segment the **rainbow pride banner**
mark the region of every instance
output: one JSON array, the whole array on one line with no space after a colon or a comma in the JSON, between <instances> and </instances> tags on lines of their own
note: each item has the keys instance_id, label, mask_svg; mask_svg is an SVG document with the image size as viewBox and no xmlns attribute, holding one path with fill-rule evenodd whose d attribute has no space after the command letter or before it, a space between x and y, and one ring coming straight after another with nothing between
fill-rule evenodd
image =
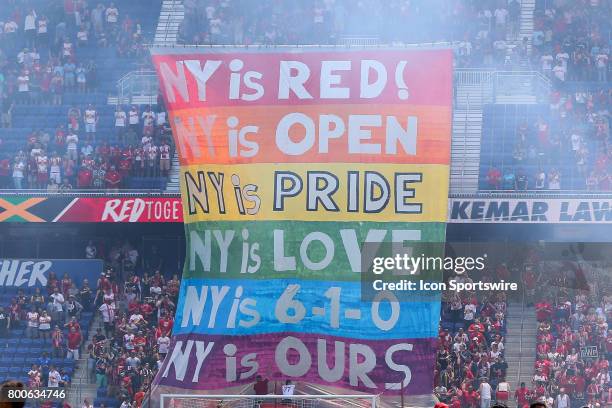
<instances>
[{"instance_id":1,"label":"rainbow pride banner","mask_svg":"<svg viewBox=\"0 0 612 408\"><path fill-rule=\"evenodd\" d=\"M440 307L439 292L400 302L393 293L382 292L370 302L362 298L362 250L365 244L387 243L404 247L445 241L452 109L452 52L447 49L394 49L354 50L280 47L276 48L218 48L152 49L152 56L159 78L181 163L180 184L188 248L173 334L172 348L153 384L158 392L170 393L191 390L212 394L245 392L260 374L279 383L291 378L299 390L316 389L339 393L362 392L390 397L431 393Z\"/></svg>"}]
</instances>

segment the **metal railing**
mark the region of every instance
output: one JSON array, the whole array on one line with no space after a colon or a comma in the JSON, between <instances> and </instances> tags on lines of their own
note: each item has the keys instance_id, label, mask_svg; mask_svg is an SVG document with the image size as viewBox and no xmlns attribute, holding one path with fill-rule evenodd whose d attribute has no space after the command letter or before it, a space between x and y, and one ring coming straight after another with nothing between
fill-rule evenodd
<instances>
[{"instance_id":1,"label":"metal railing","mask_svg":"<svg viewBox=\"0 0 612 408\"><path fill-rule=\"evenodd\" d=\"M524 286L522 291L521 308L521 333L519 341L519 358L517 376L517 382L519 382L521 378L522 372L522 368L523 346L523 337L525 309L525 288Z\"/></svg>"},{"instance_id":2,"label":"metal railing","mask_svg":"<svg viewBox=\"0 0 612 408\"><path fill-rule=\"evenodd\" d=\"M453 193L449 194L449 198L454 199L469 199L473 198L486 199L486 198L495 199L578 199L582 198L587 199L612 199L612 191L604 192L592 192L576 190L553 190L546 191L536 190L514 191L488 190L479 190L478 192L460 193Z\"/></svg>"},{"instance_id":3,"label":"metal railing","mask_svg":"<svg viewBox=\"0 0 612 408\"><path fill-rule=\"evenodd\" d=\"M164 0L161 7L160 16L155 35L155 44L160 45L172 45L176 43L176 34L177 36L179 27L176 28L176 32L172 25L178 21L172 17L172 13L176 13L179 7L183 6L183 0ZM167 15L162 21L162 14L167 13ZM174 38L167 38L172 33Z\"/></svg>"},{"instance_id":4,"label":"metal railing","mask_svg":"<svg viewBox=\"0 0 612 408\"><path fill-rule=\"evenodd\" d=\"M495 95L514 96L535 96L538 102L543 102L549 99L551 88L551 84L549 79L537 71L502 71L495 73L495 78L494 89Z\"/></svg>"},{"instance_id":5,"label":"metal railing","mask_svg":"<svg viewBox=\"0 0 612 408\"><path fill-rule=\"evenodd\" d=\"M467 69L454 69L454 78L456 85L471 85L492 84L493 79L496 71L481 70Z\"/></svg>"},{"instance_id":6,"label":"metal railing","mask_svg":"<svg viewBox=\"0 0 612 408\"><path fill-rule=\"evenodd\" d=\"M0 189L0 196L45 196L92 197L101 196L105 197L114 196L122 197L123 196L136 197L140 196L147 197L178 197L180 193L167 193L162 190L155 190L141 189L112 191L100 189L75 189L60 191L48 191L44 189Z\"/></svg>"},{"instance_id":7,"label":"metal railing","mask_svg":"<svg viewBox=\"0 0 612 408\"><path fill-rule=\"evenodd\" d=\"M455 69L454 75L455 86L468 88L479 87L484 99L487 94L491 94L494 101L496 96L500 95L509 96L535 96L537 101L542 102L546 101L551 92L551 83L549 79L541 73L537 71L500 71L469 69Z\"/></svg>"},{"instance_id":8,"label":"metal railing","mask_svg":"<svg viewBox=\"0 0 612 408\"><path fill-rule=\"evenodd\" d=\"M376 45L380 44L379 36L366 36L346 35L340 37L339 42L340 45L355 46L359 46Z\"/></svg>"},{"instance_id":9,"label":"metal railing","mask_svg":"<svg viewBox=\"0 0 612 408\"><path fill-rule=\"evenodd\" d=\"M142 97L146 100L151 100L157 97L159 90L159 81L155 71L143 69L144 70L133 71L129 72L117 81L118 103L122 103L131 104L135 97Z\"/></svg>"}]
</instances>

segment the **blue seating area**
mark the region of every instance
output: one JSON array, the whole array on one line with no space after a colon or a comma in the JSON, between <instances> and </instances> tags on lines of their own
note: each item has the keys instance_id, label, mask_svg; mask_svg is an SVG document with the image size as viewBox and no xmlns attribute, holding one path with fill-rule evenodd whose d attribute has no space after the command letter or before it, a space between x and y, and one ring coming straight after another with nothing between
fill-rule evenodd
<instances>
[{"instance_id":1,"label":"blue seating area","mask_svg":"<svg viewBox=\"0 0 612 408\"><path fill-rule=\"evenodd\" d=\"M8 379L17 379L27 383L28 379L27 373L31 368L32 364L36 364L39 357L46 351L51 359L51 364L55 365L58 369L64 369L68 375L72 376L75 369L75 361L70 359L60 358L51 358L51 353L52 349L50 341L44 341L41 339L30 339L25 337L24 327L10 329L10 336L7 338L0 338L0 348L2 351L0 354L0 381L4 381ZM4 288L0 294L0 305L8 306L13 298L17 295L17 288ZM83 312L79 321L83 335L86 336L88 332L93 319L93 312ZM24 288L24 293L27 295L33 293L33 289ZM64 335L67 336L67 329L64 329Z\"/></svg>"},{"instance_id":2,"label":"blue seating area","mask_svg":"<svg viewBox=\"0 0 612 408\"><path fill-rule=\"evenodd\" d=\"M99 118L96 137L98 143L105 142L112 144L120 144L114 129L114 115L115 107L107 104L108 97L117 95L117 81L128 72L141 68L148 60L148 56L140 57L118 57L116 47L112 45L105 48L97 47L94 43L86 47L76 47L77 61L83 63L94 62L96 66L96 87L94 93L79 93L75 91L66 91L63 96L63 102L61 106L48 105L16 105L13 110L11 129L0 129L0 139L2 139L2 152L11 156L25 147L28 135L34 130L44 130L53 138L57 126L67 122L67 114L70 107L75 106L83 110L91 102L96 108ZM162 0L141 1L119 0L114 2L119 10L121 21L128 16L132 19L134 24L140 24L144 38L152 38L157 23ZM137 178L125 180L124 187L135 189L165 189L166 179L162 177L146 178ZM49 0L32 0L27 3L39 12L37 14L46 14L52 18L58 15L51 11L55 9ZM12 8L7 7L0 11L0 15L12 13ZM45 61L45 50L40 50L41 55ZM56 27L52 21L51 27ZM79 148L84 144L80 143Z\"/></svg>"},{"instance_id":3,"label":"blue seating area","mask_svg":"<svg viewBox=\"0 0 612 408\"><path fill-rule=\"evenodd\" d=\"M107 388L98 388L96 397L94 400L94 406L97 407L101 406L103 404L108 408L113 408L121 406L121 402L114 398L107 396Z\"/></svg>"},{"instance_id":4,"label":"blue seating area","mask_svg":"<svg viewBox=\"0 0 612 408\"><path fill-rule=\"evenodd\" d=\"M582 190L586 188L584 176L579 174L577 166L569 145L569 141L564 139L551 116L549 105L520 105L490 104L484 105L480 161L479 190L490 190L487 180L487 172L493 167L499 169L502 175L511 172L515 174L520 170L529 177L527 189L531 190L535 188L535 176L541 167L548 175L553 168L559 171L561 176L561 190ZM513 156L514 150L517 143L519 126L523 123L528 124L529 129L526 147L533 146L538 148L538 141L534 126L540 117L549 124L549 133L559 135L561 144L558 158L550 157L550 152L544 152L544 159L531 159L527 157L519 163ZM596 149L595 142L585 139L592 157Z\"/></svg>"}]
</instances>

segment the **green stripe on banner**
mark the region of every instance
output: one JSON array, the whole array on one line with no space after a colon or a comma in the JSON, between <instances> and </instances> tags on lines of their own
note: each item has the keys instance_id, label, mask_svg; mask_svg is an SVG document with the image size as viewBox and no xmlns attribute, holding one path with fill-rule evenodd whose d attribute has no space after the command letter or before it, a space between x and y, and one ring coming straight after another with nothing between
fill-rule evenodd
<instances>
[{"instance_id":1,"label":"green stripe on banner","mask_svg":"<svg viewBox=\"0 0 612 408\"><path fill-rule=\"evenodd\" d=\"M403 242L404 247L413 247L413 255L442 256L446 223L313 222L277 221L253 221L249 222L200 222L186 225L187 257L183 278L269 279L292 278L315 280L354 281L361 280L361 253L365 241L370 245L382 242L377 256L393 256L397 248L393 247L392 242ZM419 279L439 280L439 273L429 275L420 275ZM423 243L441 243L434 246Z\"/></svg>"}]
</instances>

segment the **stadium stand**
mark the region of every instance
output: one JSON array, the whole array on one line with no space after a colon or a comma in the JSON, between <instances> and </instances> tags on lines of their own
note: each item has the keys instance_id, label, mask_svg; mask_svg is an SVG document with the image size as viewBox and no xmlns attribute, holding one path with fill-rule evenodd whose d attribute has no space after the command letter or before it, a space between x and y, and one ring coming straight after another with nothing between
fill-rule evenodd
<instances>
[{"instance_id":1,"label":"stadium stand","mask_svg":"<svg viewBox=\"0 0 612 408\"><path fill-rule=\"evenodd\" d=\"M489 400L495 399L495 393L502 390L506 381L507 363L504 357L506 329L506 320L508 303L504 292L491 293L459 292L447 291L443 298L436 369L434 379L434 391L440 401L448 403L451 407L472 407L478 404L480 397L485 398L487 391ZM467 283L480 280L492 281L494 276L464 276L456 276L455 280ZM505 397L500 394L497 400L509 400L508 388ZM496 268L501 275L502 268Z\"/></svg>"},{"instance_id":2,"label":"stadium stand","mask_svg":"<svg viewBox=\"0 0 612 408\"><path fill-rule=\"evenodd\" d=\"M148 53L143 45L156 23L159 12L159 3L117 2L117 6L106 7L102 5L89 9L84 2L67 2L61 9L53 2L39 1L27 4L36 14L34 20L35 34L13 38L11 33L7 33L6 25L16 21L18 31L25 29L28 8L4 8L2 47L2 89L3 125L0 134L3 150L1 170L13 179L2 188L48 188L54 190L68 188L123 188L157 190L164 188L172 154L171 139L162 107L157 107L151 112L144 106L137 106L135 111L127 107L116 107L107 103L108 96L116 93L116 81L129 71L148 67Z\"/></svg>"},{"instance_id":3,"label":"stadium stand","mask_svg":"<svg viewBox=\"0 0 612 408\"><path fill-rule=\"evenodd\" d=\"M0 297L2 305L7 305L0 310L0 341L5 350L0 358L0 377L3 381L9 378L18 379L32 387L38 387L56 384L62 387L68 386L75 369L75 363L78 358L78 350L81 346L83 333L87 333L93 318L92 297L86 298L84 287L77 288L68 280L50 279L47 287L43 291L23 289L16 290L5 288Z\"/></svg>"},{"instance_id":4,"label":"stadium stand","mask_svg":"<svg viewBox=\"0 0 612 408\"><path fill-rule=\"evenodd\" d=\"M536 269L536 281L549 289L539 297L535 305L537 321L537 359L535 363L532 387L534 396L555 399L566 393L573 405L606 406L609 402L611 333L608 328L608 321L612 307L612 300L605 289L607 277L599 271L577 265L540 262ZM586 353L590 349L600 350L593 354Z\"/></svg>"},{"instance_id":5,"label":"stadium stand","mask_svg":"<svg viewBox=\"0 0 612 408\"><path fill-rule=\"evenodd\" d=\"M355 40L379 43L455 41L456 67L507 70L538 70L551 84L545 103L484 104L478 188L482 190L607 190L611 189L609 111L611 92L609 85L610 2L602 0L578 1L395 1L369 0L359 2L339 1L269 2L184 0L184 19L179 30L179 42L187 44L349 44ZM0 171L5 188L47 188L47 178L54 178L53 157L35 161L43 144L48 153L63 148L71 131L78 132L77 156L91 139L92 158L70 164L72 152L60 168L58 185L51 188L115 188L116 178L101 173L98 161L114 161L121 176L120 188L163 189L167 179L159 173L158 151L151 171L146 168L150 163L136 145L143 144L143 115L148 107L136 106L138 122L131 133L117 128L117 108L107 102L122 74L149 66L143 45L157 23L160 1L116 1L119 18L113 22L110 2L98 12L98 4L73 1L32 0L11 2L15 7L0 7L0 87L2 94L2 115ZM77 320L82 334L80 351L88 356L87 372L98 387L94 407L140 407L144 393L162 358L179 280L155 273L159 266L147 259L147 267L123 268L135 256L131 248L114 248L102 256L110 267L92 289L91 305L79 296L84 309ZM539 316L537 366L547 375L498 399L516 399L522 405L538 398L557 399L563 383L573 401L611 405L609 365L612 335L607 326L612 310L609 294L555 290L541 300L539 310L552 310ZM435 393L454 408L479 406L487 387L480 384L482 376L495 394L507 387L504 349L508 304L502 293L449 298L443 305ZM5 290L0 296L1 316L13 320L0 340L10 352L0 356L0 378L20 378L33 386L48 381L50 365L60 369L61 381L68 381L79 367L49 340L25 336L28 310L32 303L46 305L52 284L38 301L34 293ZM162 105L157 107L153 135L158 147L169 134ZM50 305L51 326L61 323L55 344L67 345L70 330L62 327L66 318ZM608 354L592 363L583 359L571 348L597 345ZM88 329L107 320L107 324L86 349ZM95 137L86 128L93 109L97 122ZM32 33L30 9L37 11ZM66 33L70 40L61 42L58 33ZM588 381L576 384L582 373ZM70 287L63 295L69 299Z\"/></svg>"},{"instance_id":6,"label":"stadium stand","mask_svg":"<svg viewBox=\"0 0 612 408\"><path fill-rule=\"evenodd\" d=\"M98 240L90 240L81 252L81 257L88 259L101 258L105 263L104 271L97 282L72 282L68 276L56 277L51 273L45 288L20 289L3 287L0 295L0 335L0 345L5 351L0 358L0 380L17 379L33 388L55 386L58 374L57 386L69 389L73 379L84 376L85 383L79 380L77 387L84 388L88 383L95 384L94 407L118 407L124 401L132 402L141 398L160 365L169 345L174 311L180 280L168 265L176 264L175 253L167 248L157 253L155 245L146 248L133 246L127 241ZM72 390L74 395L81 395L85 390ZM43 251L53 251L51 246Z\"/></svg>"},{"instance_id":7,"label":"stadium stand","mask_svg":"<svg viewBox=\"0 0 612 408\"><path fill-rule=\"evenodd\" d=\"M610 19L601 16L609 16L609 2L536 2L534 17L533 46L529 64L542 72L553 83L546 106L522 105L499 105L485 106L482 138L481 165L479 188L485 190L573 190L610 191L612 175L610 157L610 99L612 95L608 80L610 45Z\"/></svg>"}]
</instances>

